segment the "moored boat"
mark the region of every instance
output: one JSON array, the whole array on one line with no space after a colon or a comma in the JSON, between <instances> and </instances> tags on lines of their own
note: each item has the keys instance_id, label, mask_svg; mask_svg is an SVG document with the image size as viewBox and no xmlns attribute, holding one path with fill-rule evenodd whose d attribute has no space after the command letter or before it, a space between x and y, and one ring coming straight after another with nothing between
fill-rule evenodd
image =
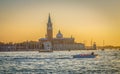
<instances>
[{"instance_id":1,"label":"moored boat","mask_svg":"<svg viewBox=\"0 0 120 74\"><path fill-rule=\"evenodd\" d=\"M53 52L53 50L39 50L39 52Z\"/></svg>"}]
</instances>

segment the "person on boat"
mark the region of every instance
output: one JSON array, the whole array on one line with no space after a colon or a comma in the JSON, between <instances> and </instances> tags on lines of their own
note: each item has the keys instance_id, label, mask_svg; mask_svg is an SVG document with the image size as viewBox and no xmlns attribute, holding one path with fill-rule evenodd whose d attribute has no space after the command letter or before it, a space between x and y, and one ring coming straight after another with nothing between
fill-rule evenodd
<instances>
[{"instance_id":1,"label":"person on boat","mask_svg":"<svg viewBox=\"0 0 120 74\"><path fill-rule=\"evenodd\" d=\"M92 52L91 55L94 55L94 52Z\"/></svg>"}]
</instances>

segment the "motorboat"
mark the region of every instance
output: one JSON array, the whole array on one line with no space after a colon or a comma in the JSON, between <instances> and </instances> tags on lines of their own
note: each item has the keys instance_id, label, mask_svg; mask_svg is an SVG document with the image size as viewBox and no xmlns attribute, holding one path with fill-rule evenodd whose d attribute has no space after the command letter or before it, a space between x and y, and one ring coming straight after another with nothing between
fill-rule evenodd
<instances>
[{"instance_id":1,"label":"motorboat","mask_svg":"<svg viewBox=\"0 0 120 74\"><path fill-rule=\"evenodd\" d=\"M93 51L91 54L81 54L73 55L73 58L94 58L98 55L96 53L95 55Z\"/></svg>"}]
</instances>

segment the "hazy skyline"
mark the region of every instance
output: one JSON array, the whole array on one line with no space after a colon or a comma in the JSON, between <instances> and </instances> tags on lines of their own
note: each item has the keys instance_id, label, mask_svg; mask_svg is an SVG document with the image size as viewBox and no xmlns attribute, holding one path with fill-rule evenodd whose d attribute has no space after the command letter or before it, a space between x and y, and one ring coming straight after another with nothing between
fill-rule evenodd
<instances>
[{"instance_id":1,"label":"hazy skyline","mask_svg":"<svg viewBox=\"0 0 120 74\"><path fill-rule=\"evenodd\" d=\"M20 42L28 40L33 40L37 41L39 38L44 37L45 37L46 31L46 26L48 19L48 15L50 12L53 25L54 37L55 37L59 29L60 29L64 37L71 37L71 35L74 37L76 42L85 42L86 45L90 45L91 38L93 42L95 41L97 45L102 45L103 40L105 41L105 45L120 45L120 1L118 0L0 0L0 41L5 42Z\"/></svg>"}]
</instances>

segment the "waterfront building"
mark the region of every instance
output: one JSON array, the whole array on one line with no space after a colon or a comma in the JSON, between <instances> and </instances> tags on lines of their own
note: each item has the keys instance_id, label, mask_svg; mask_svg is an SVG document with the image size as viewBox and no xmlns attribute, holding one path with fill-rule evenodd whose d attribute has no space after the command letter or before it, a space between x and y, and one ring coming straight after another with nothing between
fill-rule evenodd
<instances>
[{"instance_id":1,"label":"waterfront building","mask_svg":"<svg viewBox=\"0 0 120 74\"><path fill-rule=\"evenodd\" d=\"M50 15L49 13L48 19L47 28L47 32L45 36L45 38L40 38L39 41L41 45L40 44L41 48L41 49L50 50L48 49L57 50L72 50L85 49L85 47L83 43L77 43L73 40L75 40L72 36L68 38L64 37L60 30L58 32L58 34L57 32L55 39L53 36L53 26Z\"/></svg>"}]
</instances>

